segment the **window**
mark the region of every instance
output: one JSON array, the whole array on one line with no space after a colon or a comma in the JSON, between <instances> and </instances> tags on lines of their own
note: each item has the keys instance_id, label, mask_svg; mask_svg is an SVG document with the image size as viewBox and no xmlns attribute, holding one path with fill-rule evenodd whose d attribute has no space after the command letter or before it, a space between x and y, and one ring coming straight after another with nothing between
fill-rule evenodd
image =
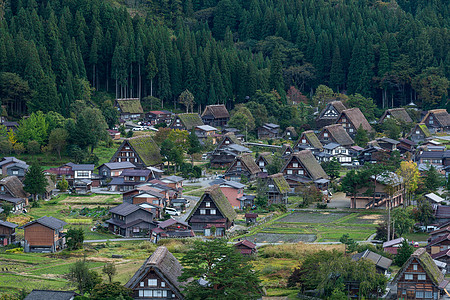
<instances>
[{"instance_id":1,"label":"window","mask_svg":"<svg viewBox=\"0 0 450 300\"><path fill-rule=\"evenodd\" d=\"M229 144L229 141L227 140L226 139L225 144Z\"/></svg>"},{"instance_id":2,"label":"window","mask_svg":"<svg viewBox=\"0 0 450 300\"><path fill-rule=\"evenodd\" d=\"M344 118L342 118L342 122L345 123L346 121L346 119Z\"/></svg>"},{"instance_id":3,"label":"window","mask_svg":"<svg viewBox=\"0 0 450 300\"><path fill-rule=\"evenodd\" d=\"M298 174L303 175L304 174L304 170L300 170L299 169Z\"/></svg>"},{"instance_id":4,"label":"window","mask_svg":"<svg viewBox=\"0 0 450 300\"><path fill-rule=\"evenodd\" d=\"M326 138L328 138L328 133L326 131L324 134L325 139Z\"/></svg>"},{"instance_id":5,"label":"window","mask_svg":"<svg viewBox=\"0 0 450 300\"><path fill-rule=\"evenodd\" d=\"M148 286L157 286L158 279L157 281L157 279L148 279Z\"/></svg>"},{"instance_id":6,"label":"window","mask_svg":"<svg viewBox=\"0 0 450 300\"><path fill-rule=\"evenodd\" d=\"M153 200L152 203L157 205L161 204L159 202L161 201L158 200Z\"/></svg>"},{"instance_id":7,"label":"window","mask_svg":"<svg viewBox=\"0 0 450 300\"><path fill-rule=\"evenodd\" d=\"M413 264L413 270L416 271L418 270L418 265L417 264Z\"/></svg>"},{"instance_id":8,"label":"window","mask_svg":"<svg viewBox=\"0 0 450 300\"><path fill-rule=\"evenodd\" d=\"M0 189L2 191L6 190L5 189L4 186L1 186Z\"/></svg>"},{"instance_id":9,"label":"window","mask_svg":"<svg viewBox=\"0 0 450 300\"><path fill-rule=\"evenodd\" d=\"M14 175L18 175L19 173L19 171L17 170L13 170L12 174Z\"/></svg>"},{"instance_id":10,"label":"window","mask_svg":"<svg viewBox=\"0 0 450 300\"><path fill-rule=\"evenodd\" d=\"M237 161L237 166L241 166L241 162L239 161Z\"/></svg>"},{"instance_id":11,"label":"window","mask_svg":"<svg viewBox=\"0 0 450 300\"><path fill-rule=\"evenodd\" d=\"M290 175L292 174L292 170L287 170L287 174Z\"/></svg>"},{"instance_id":12,"label":"window","mask_svg":"<svg viewBox=\"0 0 450 300\"><path fill-rule=\"evenodd\" d=\"M165 282L163 281L161 281L161 287L165 287Z\"/></svg>"},{"instance_id":13,"label":"window","mask_svg":"<svg viewBox=\"0 0 450 300\"><path fill-rule=\"evenodd\" d=\"M423 298L424 296L424 292L422 291L416 291L416 298Z\"/></svg>"},{"instance_id":14,"label":"window","mask_svg":"<svg viewBox=\"0 0 450 300\"><path fill-rule=\"evenodd\" d=\"M351 133L353 133L353 128L350 128L349 131Z\"/></svg>"},{"instance_id":15,"label":"window","mask_svg":"<svg viewBox=\"0 0 450 300\"><path fill-rule=\"evenodd\" d=\"M138 227L133 227L132 229L133 233L139 233L140 232L140 228Z\"/></svg>"},{"instance_id":16,"label":"window","mask_svg":"<svg viewBox=\"0 0 450 300\"><path fill-rule=\"evenodd\" d=\"M216 210L215 209L211 209L210 211L210 215L215 215L216 214Z\"/></svg>"},{"instance_id":17,"label":"window","mask_svg":"<svg viewBox=\"0 0 450 300\"><path fill-rule=\"evenodd\" d=\"M425 298L431 299L433 296L432 297L432 292L430 291L425 291Z\"/></svg>"},{"instance_id":18,"label":"window","mask_svg":"<svg viewBox=\"0 0 450 300\"><path fill-rule=\"evenodd\" d=\"M103 171L103 176L107 176L107 171Z\"/></svg>"},{"instance_id":19,"label":"window","mask_svg":"<svg viewBox=\"0 0 450 300\"><path fill-rule=\"evenodd\" d=\"M143 293L143 297L153 297L153 290L144 290Z\"/></svg>"},{"instance_id":20,"label":"window","mask_svg":"<svg viewBox=\"0 0 450 300\"><path fill-rule=\"evenodd\" d=\"M144 290L139 290L139 297L144 297Z\"/></svg>"},{"instance_id":21,"label":"window","mask_svg":"<svg viewBox=\"0 0 450 300\"><path fill-rule=\"evenodd\" d=\"M417 129L416 134L420 134L420 131L418 130Z\"/></svg>"},{"instance_id":22,"label":"window","mask_svg":"<svg viewBox=\"0 0 450 300\"><path fill-rule=\"evenodd\" d=\"M145 176L140 176L140 181L145 181Z\"/></svg>"},{"instance_id":23,"label":"window","mask_svg":"<svg viewBox=\"0 0 450 300\"><path fill-rule=\"evenodd\" d=\"M306 144L306 139L302 139L302 144Z\"/></svg>"},{"instance_id":24,"label":"window","mask_svg":"<svg viewBox=\"0 0 450 300\"><path fill-rule=\"evenodd\" d=\"M206 210L204 209L200 209L200 213L201 215L205 215L206 214Z\"/></svg>"},{"instance_id":25,"label":"window","mask_svg":"<svg viewBox=\"0 0 450 300\"><path fill-rule=\"evenodd\" d=\"M260 161L259 164L260 167L264 167L264 162L262 161Z\"/></svg>"},{"instance_id":26,"label":"window","mask_svg":"<svg viewBox=\"0 0 450 300\"><path fill-rule=\"evenodd\" d=\"M205 202L205 205L206 207L210 207L211 203L212 202Z\"/></svg>"},{"instance_id":27,"label":"window","mask_svg":"<svg viewBox=\"0 0 450 300\"><path fill-rule=\"evenodd\" d=\"M140 282L140 287L144 287L144 282Z\"/></svg>"},{"instance_id":28,"label":"window","mask_svg":"<svg viewBox=\"0 0 450 300\"><path fill-rule=\"evenodd\" d=\"M418 276L418 280L426 280L426 275L424 274L419 274Z\"/></svg>"},{"instance_id":29,"label":"window","mask_svg":"<svg viewBox=\"0 0 450 300\"><path fill-rule=\"evenodd\" d=\"M88 177L89 175L89 171L77 171L78 178L79 177Z\"/></svg>"},{"instance_id":30,"label":"window","mask_svg":"<svg viewBox=\"0 0 450 300\"><path fill-rule=\"evenodd\" d=\"M413 280L413 274L405 274L405 280Z\"/></svg>"},{"instance_id":31,"label":"window","mask_svg":"<svg viewBox=\"0 0 450 300\"><path fill-rule=\"evenodd\" d=\"M293 163L293 167L296 168L298 167L298 163Z\"/></svg>"}]
</instances>

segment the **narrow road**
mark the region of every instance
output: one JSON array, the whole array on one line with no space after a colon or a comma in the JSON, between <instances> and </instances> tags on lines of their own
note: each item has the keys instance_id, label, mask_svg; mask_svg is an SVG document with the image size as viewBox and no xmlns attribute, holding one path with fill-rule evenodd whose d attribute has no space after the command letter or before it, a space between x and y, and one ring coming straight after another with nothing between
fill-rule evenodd
<instances>
[{"instance_id":1,"label":"narrow road","mask_svg":"<svg viewBox=\"0 0 450 300\"><path fill-rule=\"evenodd\" d=\"M118 238L116 239L110 239L92 240L84 240L83 243L95 243L112 242L129 241L141 241L150 240L150 238Z\"/></svg>"}]
</instances>

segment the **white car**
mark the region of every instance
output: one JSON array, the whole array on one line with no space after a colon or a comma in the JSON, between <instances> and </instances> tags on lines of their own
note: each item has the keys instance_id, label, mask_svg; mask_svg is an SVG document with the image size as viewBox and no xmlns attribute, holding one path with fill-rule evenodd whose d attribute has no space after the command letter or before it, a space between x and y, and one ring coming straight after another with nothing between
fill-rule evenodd
<instances>
[{"instance_id":1,"label":"white car","mask_svg":"<svg viewBox=\"0 0 450 300\"><path fill-rule=\"evenodd\" d=\"M135 127L131 130L134 131L140 131L144 130L144 127Z\"/></svg>"},{"instance_id":2,"label":"white car","mask_svg":"<svg viewBox=\"0 0 450 300\"><path fill-rule=\"evenodd\" d=\"M175 208L167 207L165 209L165 213L170 215L173 216L180 216L180 214Z\"/></svg>"}]
</instances>

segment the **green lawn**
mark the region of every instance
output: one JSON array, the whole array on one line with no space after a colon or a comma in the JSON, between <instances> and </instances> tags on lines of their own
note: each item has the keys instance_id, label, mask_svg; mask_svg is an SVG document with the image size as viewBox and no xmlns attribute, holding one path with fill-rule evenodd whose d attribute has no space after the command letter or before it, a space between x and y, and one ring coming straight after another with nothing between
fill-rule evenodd
<instances>
[{"instance_id":1,"label":"green lawn","mask_svg":"<svg viewBox=\"0 0 450 300\"><path fill-rule=\"evenodd\" d=\"M58 279L52 279L44 278L41 276L28 276L12 274L4 274L0 273L0 292L17 292L23 289L30 291L33 289L42 289L57 290L70 289L70 286L66 280Z\"/></svg>"},{"instance_id":2,"label":"green lawn","mask_svg":"<svg viewBox=\"0 0 450 300\"><path fill-rule=\"evenodd\" d=\"M185 193L189 192L193 190L200 189L201 187L202 186L194 185L188 185L190 186L184 185L183 188L183 193Z\"/></svg>"},{"instance_id":3,"label":"green lawn","mask_svg":"<svg viewBox=\"0 0 450 300\"><path fill-rule=\"evenodd\" d=\"M98 166L99 166L110 161L111 157L114 155L118 148L119 144L120 143L115 142L112 147L98 146L100 147L94 148L94 153L99 159Z\"/></svg>"}]
</instances>

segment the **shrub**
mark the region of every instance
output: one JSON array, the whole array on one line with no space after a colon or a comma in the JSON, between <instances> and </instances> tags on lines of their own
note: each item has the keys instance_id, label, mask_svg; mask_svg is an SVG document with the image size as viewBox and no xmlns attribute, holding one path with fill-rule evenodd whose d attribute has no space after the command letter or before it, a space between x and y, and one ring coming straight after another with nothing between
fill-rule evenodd
<instances>
[{"instance_id":1,"label":"shrub","mask_svg":"<svg viewBox=\"0 0 450 300\"><path fill-rule=\"evenodd\" d=\"M15 153L18 155L23 154L21 153L25 152L25 147L23 143L16 143L13 147Z\"/></svg>"},{"instance_id":2,"label":"shrub","mask_svg":"<svg viewBox=\"0 0 450 300\"><path fill-rule=\"evenodd\" d=\"M29 142L28 143L27 148L27 152L31 154L37 154L41 152L40 144L37 141L33 140Z\"/></svg>"},{"instance_id":3,"label":"shrub","mask_svg":"<svg viewBox=\"0 0 450 300\"><path fill-rule=\"evenodd\" d=\"M317 203L316 207L319 209L326 209L327 208L327 204L325 203Z\"/></svg>"},{"instance_id":4,"label":"shrub","mask_svg":"<svg viewBox=\"0 0 450 300\"><path fill-rule=\"evenodd\" d=\"M3 140L1 141L0 142L0 152L3 154L10 154L13 148L13 146L11 142L7 140Z\"/></svg>"}]
</instances>

